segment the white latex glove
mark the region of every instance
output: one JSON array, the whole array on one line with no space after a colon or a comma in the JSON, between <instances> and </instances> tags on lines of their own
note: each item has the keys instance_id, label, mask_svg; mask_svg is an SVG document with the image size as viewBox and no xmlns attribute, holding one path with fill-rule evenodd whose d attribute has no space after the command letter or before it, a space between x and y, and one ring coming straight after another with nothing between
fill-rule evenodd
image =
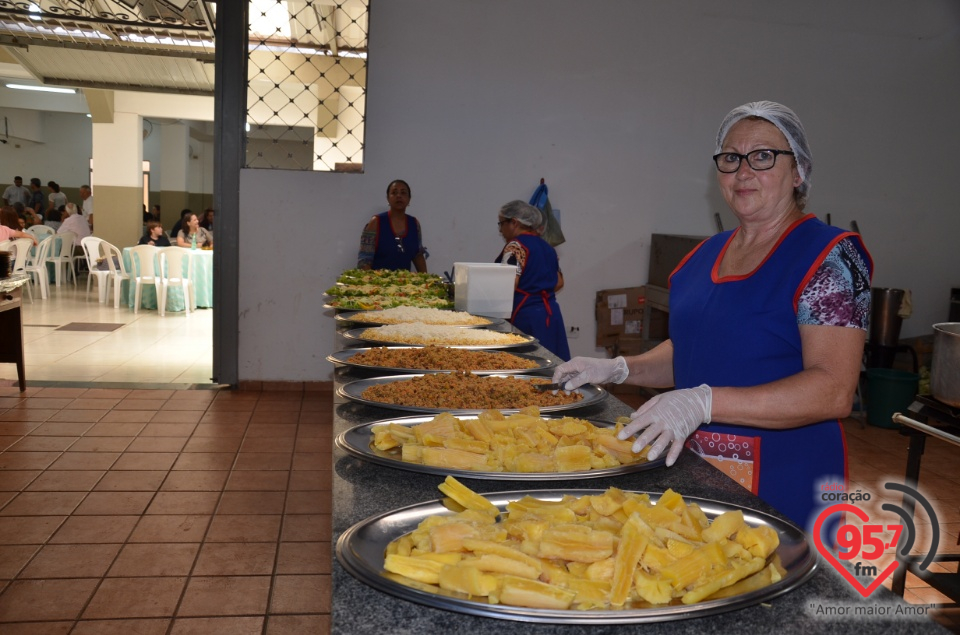
<instances>
[{"instance_id":1,"label":"white latex glove","mask_svg":"<svg viewBox=\"0 0 960 635\"><path fill-rule=\"evenodd\" d=\"M577 357L558 366L555 370L552 381L556 383L564 383L563 390L570 391L588 383L596 384L607 383L621 383L630 375L625 358L621 356L614 359L605 359L582 357Z\"/></svg>"},{"instance_id":2,"label":"white latex glove","mask_svg":"<svg viewBox=\"0 0 960 635\"><path fill-rule=\"evenodd\" d=\"M676 390L658 395L652 398L631 415L632 421L623 428L618 435L619 440L624 440L643 429L642 433L633 444L632 451L637 454L646 446L652 444L647 456L648 460L655 460L669 444L666 466L672 466L679 456L686 440L702 423L710 423L712 406L712 389L705 384L695 388Z\"/></svg>"}]
</instances>

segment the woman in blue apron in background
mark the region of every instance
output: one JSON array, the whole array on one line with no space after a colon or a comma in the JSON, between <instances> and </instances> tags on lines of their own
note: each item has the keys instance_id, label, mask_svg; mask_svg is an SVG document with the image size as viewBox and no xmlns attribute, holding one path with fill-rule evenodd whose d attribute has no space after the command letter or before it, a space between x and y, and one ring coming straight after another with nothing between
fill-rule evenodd
<instances>
[{"instance_id":1,"label":"woman in blue apron in background","mask_svg":"<svg viewBox=\"0 0 960 635\"><path fill-rule=\"evenodd\" d=\"M563 278L556 251L537 233L543 222L541 211L519 199L503 205L499 212L498 228L506 243L496 262L517 266L513 313L509 321L518 329L537 338L542 346L564 360L569 360L570 356L563 319L554 294L563 287Z\"/></svg>"},{"instance_id":2,"label":"woman in blue apron in background","mask_svg":"<svg viewBox=\"0 0 960 635\"><path fill-rule=\"evenodd\" d=\"M373 217L363 230L358 261L358 269L410 270L412 264L418 272L427 273L426 252L423 246L420 224L416 218L405 213L411 199L410 186L404 180L394 180L387 187L387 198L390 209Z\"/></svg>"}]
</instances>

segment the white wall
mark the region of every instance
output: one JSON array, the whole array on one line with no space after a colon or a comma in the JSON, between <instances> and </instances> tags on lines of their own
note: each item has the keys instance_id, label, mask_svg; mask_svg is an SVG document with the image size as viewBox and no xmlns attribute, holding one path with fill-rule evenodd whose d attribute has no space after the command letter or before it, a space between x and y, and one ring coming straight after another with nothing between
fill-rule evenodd
<instances>
[{"instance_id":1,"label":"white wall","mask_svg":"<svg viewBox=\"0 0 960 635\"><path fill-rule=\"evenodd\" d=\"M411 213L422 219L432 272L447 270L454 261L492 260L501 246L494 222L500 203L529 196L541 176L547 178L553 205L562 210L567 243L559 248L567 285L559 298L567 326L581 326L581 337L571 342L574 354L595 354L593 300L596 290L645 283L651 233L709 234L714 212L721 212L728 228L734 224L717 191L711 162L717 125L728 109L750 100L771 99L791 105L806 125L814 156L810 211L843 227L856 219L875 260L874 285L913 289L915 313L904 325L903 336L919 335L946 316L950 288L960 286L960 225L955 184L960 170L960 82L960 5L950 0L811 1L800 6L756 0L659 2L545 0L527 1L410 0L372 3L365 175L246 170L241 175L240 379L329 379L331 366L323 360L333 343L333 322L322 308L322 292L342 269L354 265L360 229L369 215L383 209L385 185L393 178L406 178L414 190ZM279 209L289 222L267 221Z\"/></svg>"},{"instance_id":2,"label":"white wall","mask_svg":"<svg viewBox=\"0 0 960 635\"><path fill-rule=\"evenodd\" d=\"M39 141L29 141L14 137L16 133L11 129L11 139L5 144L0 145L0 182L11 183L14 175L22 176L26 185L32 177L40 178L46 191L46 183L52 179L63 187L76 188L89 182L89 161L92 154L92 136L90 119L82 114L36 111L19 111L11 109L7 113L22 112L39 121Z\"/></svg>"}]
</instances>

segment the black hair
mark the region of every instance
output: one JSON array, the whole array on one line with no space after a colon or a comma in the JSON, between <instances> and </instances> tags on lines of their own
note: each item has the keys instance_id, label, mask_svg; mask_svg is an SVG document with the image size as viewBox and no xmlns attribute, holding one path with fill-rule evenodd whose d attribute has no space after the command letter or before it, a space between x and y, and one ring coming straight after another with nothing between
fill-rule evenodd
<instances>
[{"instance_id":1,"label":"black hair","mask_svg":"<svg viewBox=\"0 0 960 635\"><path fill-rule=\"evenodd\" d=\"M412 197L412 192L409 185L405 180L397 179L390 182L387 188L386 193L389 197L389 193L392 186L399 183L405 185L407 188L408 192Z\"/></svg>"}]
</instances>

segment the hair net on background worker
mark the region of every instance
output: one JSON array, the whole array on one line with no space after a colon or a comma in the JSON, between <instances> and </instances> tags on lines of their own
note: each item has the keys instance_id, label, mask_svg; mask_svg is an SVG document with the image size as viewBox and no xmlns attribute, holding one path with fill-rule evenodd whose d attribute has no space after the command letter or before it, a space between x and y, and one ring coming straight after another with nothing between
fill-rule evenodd
<instances>
[{"instance_id":1,"label":"hair net on background worker","mask_svg":"<svg viewBox=\"0 0 960 635\"><path fill-rule=\"evenodd\" d=\"M516 219L520 224L531 228L537 231L543 224L543 217L539 209L521 200L514 200L504 205L500 210L499 215L506 219Z\"/></svg>"},{"instance_id":2,"label":"hair net on background worker","mask_svg":"<svg viewBox=\"0 0 960 635\"><path fill-rule=\"evenodd\" d=\"M786 138L797 164L802 183L796 188L800 202L805 202L810 186L810 176L812 172L812 154L801 122L796 114L789 108L779 103L768 101L757 101L745 104L731 110L721 123L717 137L716 153L722 152L722 144L731 127L742 119L753 116L762 118L775 125Z\"/></svg>"}]
</instances>

